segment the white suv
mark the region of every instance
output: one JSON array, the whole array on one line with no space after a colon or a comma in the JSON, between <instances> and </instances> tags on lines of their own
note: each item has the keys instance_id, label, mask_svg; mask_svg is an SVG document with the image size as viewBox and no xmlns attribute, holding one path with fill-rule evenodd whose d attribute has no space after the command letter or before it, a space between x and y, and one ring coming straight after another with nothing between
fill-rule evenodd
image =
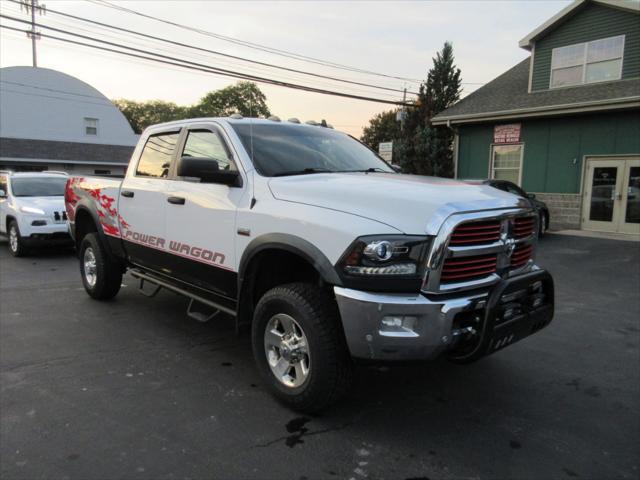
<instances>
[{"instance_id":1,"label":"white suv","mask_svg":"<svg viewBox=\"0 0 640 480\"><path fill-rule=\"evenodd\" d=\"M67 174L60 172L26 172L22 173L6 172L0 172L0 233L8 236L9 250L13 256L23 256L29 247L35 247L50 244L72 244L68 231L68 225L64 202L65 185L68 178Z\"/></svg>"}]
</instances>

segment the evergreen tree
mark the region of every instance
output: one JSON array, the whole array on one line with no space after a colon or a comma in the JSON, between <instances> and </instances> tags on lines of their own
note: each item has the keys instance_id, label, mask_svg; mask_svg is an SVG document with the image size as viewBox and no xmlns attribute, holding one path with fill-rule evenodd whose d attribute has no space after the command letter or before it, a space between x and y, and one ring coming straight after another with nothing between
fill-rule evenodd
<instances>
[{"instance_id":1,"label":"evergreen tree","mask_svg":"<svg viewBox=\"0 0 640 480\"><path fill-rule=\"evenodd\" d=\"M432 66L428 73L426 81L421 85L415 105L407 109L403 131L394 144L394 163L400 164L405 172L423 175L453 176L453 166L452 151L453 133L446 127L436 127L431 124L432 117L449 107L459 100L461 91L461 70L455 66L452 44L446 41L441 52L437 53Z\"/></svg>"}]
</instances>

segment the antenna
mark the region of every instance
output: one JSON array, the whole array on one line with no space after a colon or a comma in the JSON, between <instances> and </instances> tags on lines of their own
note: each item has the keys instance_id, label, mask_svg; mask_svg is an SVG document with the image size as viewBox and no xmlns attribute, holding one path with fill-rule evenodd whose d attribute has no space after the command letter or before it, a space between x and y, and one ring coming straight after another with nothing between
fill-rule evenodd
<instances>
[{"instance_id":1,"label":"antenna","mask_svg":"<svg viewBox=\"0 0 640 480\"><path fill-rule=\"evenodd\" d=\"M249 117L250 131L250 152L251 160L253 168L252 173L252 196L250 206L252 210L256 203L255 192L255 168L254 157L253 134L253 121L252 106L253 94L251 94L249 98L249 109L250 113Z\"/></svg>"}]
</instances>

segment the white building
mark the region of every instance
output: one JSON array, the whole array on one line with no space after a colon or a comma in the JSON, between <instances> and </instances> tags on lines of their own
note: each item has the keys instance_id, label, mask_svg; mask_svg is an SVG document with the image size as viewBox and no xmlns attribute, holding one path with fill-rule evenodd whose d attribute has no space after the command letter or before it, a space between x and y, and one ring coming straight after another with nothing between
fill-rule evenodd
<instances>
[{"instance_id":1,"label":"white building","mask_svg":"<svg viewBox=\"0 0 640 480\"><path fill-rule=\"evenodd\" d=\"M76 174L92 174L123 175L138 137L133 131L125 117L113 103L96 89L76 78L51 69L18 66L0 69L0 169L23 170L62 170Z\"/></svg>"}]
</instances>

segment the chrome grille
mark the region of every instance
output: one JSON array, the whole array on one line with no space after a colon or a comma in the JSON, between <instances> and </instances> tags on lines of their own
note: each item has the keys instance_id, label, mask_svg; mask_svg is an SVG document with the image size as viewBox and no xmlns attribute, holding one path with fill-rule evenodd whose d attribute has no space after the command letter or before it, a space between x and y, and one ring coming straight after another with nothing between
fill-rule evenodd
<instances>
[{"instance_id":1,"label":"chrome grille","mask_svg":"<svg viewBox=\"0 0 640 480\"><path fill-rule=\"evenodd\" d=\"M429 293L445 293L465 289L476 288L497 282L500 278L519 273L531 267L534 258L536 239L537 216L529 211L495 213L495 211L470 214L454 215L447 220L435 240L429 258L422 291Z\"/></svg>"}]
</instances>

